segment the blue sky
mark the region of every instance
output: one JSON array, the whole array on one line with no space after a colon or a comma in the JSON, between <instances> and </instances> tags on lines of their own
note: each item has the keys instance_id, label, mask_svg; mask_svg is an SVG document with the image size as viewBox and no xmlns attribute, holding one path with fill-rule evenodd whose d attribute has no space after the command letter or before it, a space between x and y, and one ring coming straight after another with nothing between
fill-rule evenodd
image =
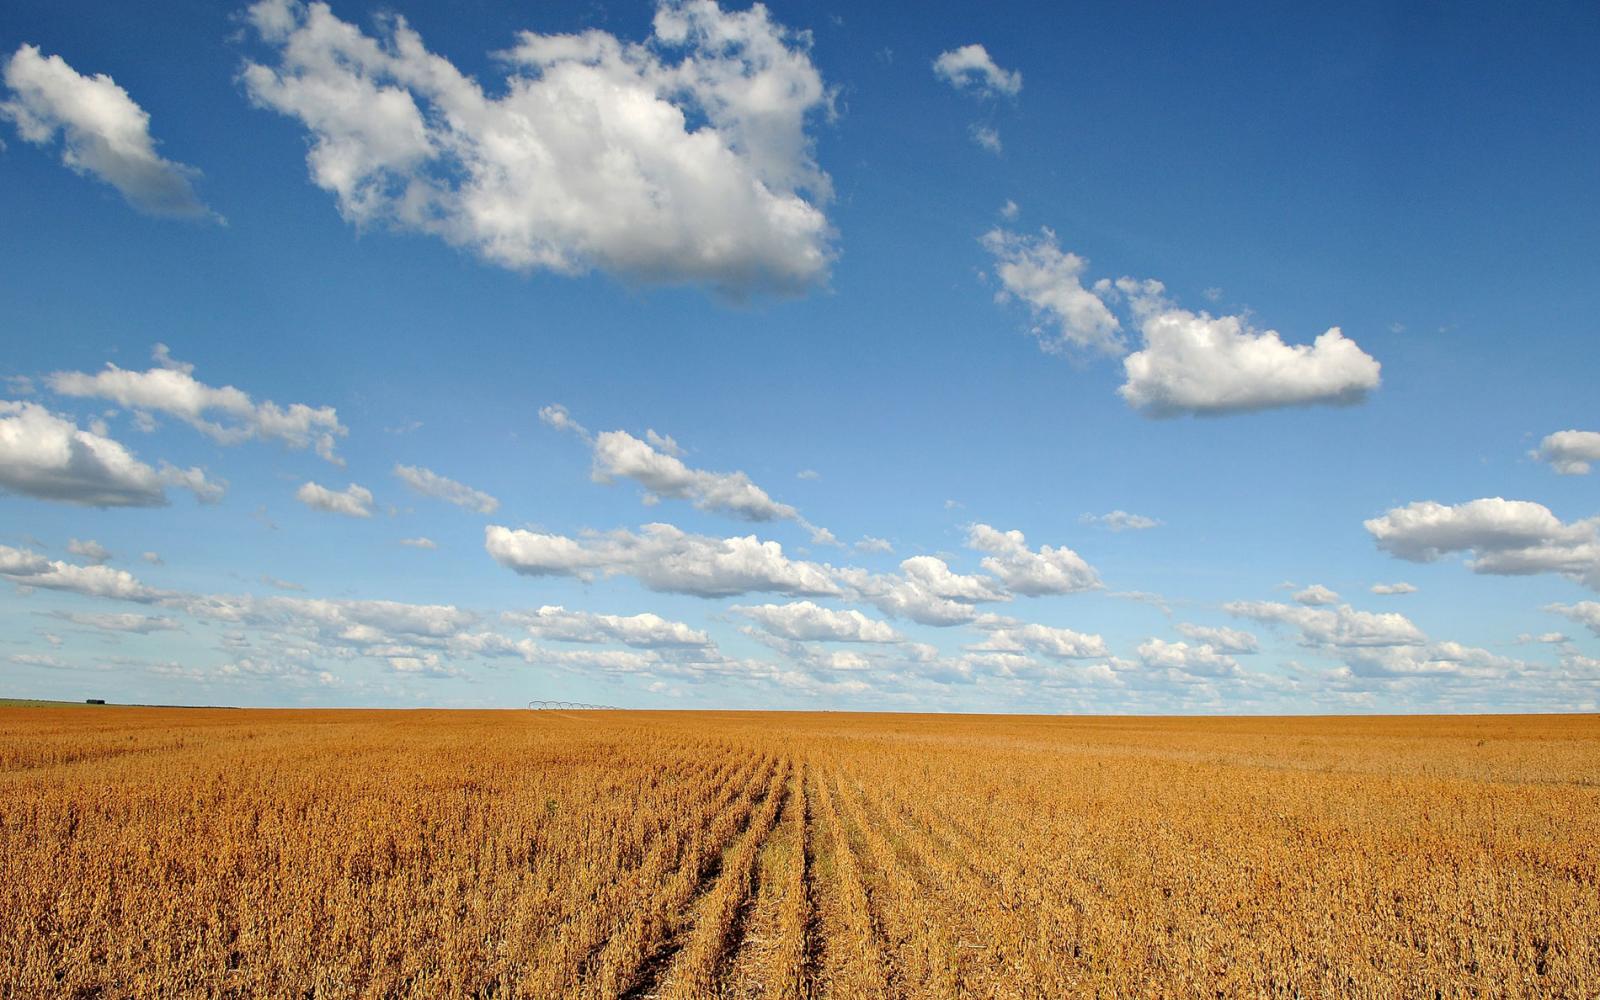
<instances>
[{"instance_id":1,"label":"blue sky","mask_svg":"<svg viewBox=\"0 0 1600 1000\"><path fill-rule=\"evenodd\" d=\"M643 706L1163 712L1595 710L1600 686L1600 417L1593 404L1599 295L1600 13L1582 4L1527 13L1383 4L1322 11L1122 5L1042 12L1031 5L859 10L811 4L362 5L97 5L19 0L0 13L0 688L6 695L222 704L515 705L536 698Z\"/></svg>"}]
</instances>

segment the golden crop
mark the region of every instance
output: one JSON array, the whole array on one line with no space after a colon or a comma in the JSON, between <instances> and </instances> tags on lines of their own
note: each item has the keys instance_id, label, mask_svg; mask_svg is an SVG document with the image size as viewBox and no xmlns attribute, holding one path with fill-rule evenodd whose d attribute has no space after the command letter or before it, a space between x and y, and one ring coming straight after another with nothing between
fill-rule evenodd
<instances>
[{"instance_id":1,"label":"golden crop","mask_svg":"<svg viewBox=\"0 0 1600 1000\"><path fill-rule=\"evenodd\" d=\"M0 997L1170 997L1600 996L1600 721L1591 716L1286 719L1023 718L825 714L565 712L333 712L0 708Z\"/></svg>"}]
</instances>

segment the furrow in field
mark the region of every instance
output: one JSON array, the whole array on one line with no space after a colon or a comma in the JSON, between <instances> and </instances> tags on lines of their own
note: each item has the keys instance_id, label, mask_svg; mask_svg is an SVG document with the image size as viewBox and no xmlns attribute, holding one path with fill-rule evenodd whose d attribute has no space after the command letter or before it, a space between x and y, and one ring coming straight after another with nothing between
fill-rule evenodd
<instances>
[{"instance_id":1,"label":"furrow in field","mask_svg":"<svg viewBox=\"0 0 1600 1000\"><path fill-rule=\"evenodd\" d=\"M690 1000L723 992L718 988L728 977L731 956L739 950L751 901L759 888L757 863L786 800L791 765L786 762L775 774L761 806L743 837L724 857L719 879L694 907L694 921L664 979L659 994L670 1000Z\"/></svg>"},{"instance_id":2,"label":"furrow in field","mask_svg":"<svg viewBox=\"0 0 1600 1000\"><path fill-rule=\"evenodd\" d=\"M780 998L798 1000L806 995L804 962L807 943L807 903L805 829L806 806L803 768L797 764L788 772L785 795L772 832L761 849L755 868L754 887L736 921L742 929L737 949L732 952L725 974L719 978L717 995L727 998Z\"/></svg>"},{"instance_id":3,"label":"furrow in field","mask_svg":"<svg viewBox=\"0 0 1600 1000\"><path fill-rule=\"evenodd\" d=\"M747 838L774 793L778 759L766 758L756 778L750 783L735 809L722 815L700 836L698 831L686 850L688 861L669 882L649 894L634 897L634 912L630 914L625 927L606 942L581 986L580 997L639 998L658 996L662 982L688 940L692 921L702 902L721 882L731 846Z\"/></svg>"},{"instance_id":4,"label":"furrow in field","mask_svg":"<svg viewBox=\"0 0 1600 1000\"><path fill-rule=\"evenodd\" d=\"M585 892L575 886L575 897L568 901L576 909L530 964L533 978L522 985L522 994L541 997L580 996L614 997L620 992L619 981L629 976L665 934L680 902L690 898L707 875L706 869L726 841L745 826L754 796L765 783L771 762L753 757L747 759L729 782L711 792L699 809L691 809L651 850L639 868L624 874L609 870L595 873L600 881Z\"/></svg>"},{"instance_id":5,"label":"furrow in field","mask_svg":"<svg viewBox=\"0 0 1600 1000\"><path fill-rule=\"evenodd\" d=\"M833 774L832 786L837 797L837 808L850 837L858 845L864 861L865 879L873 914L888 938L900 978L898 994L908 996L957 996L960 992L955 943L943 916L927 899L921 883L909 872L879 829L866 817L859 795L861 784L841 770Z\"/></svg>"},{"instance_id":6,"label":"furrow in field","mask_svg":"<svg viewBox=\"0 0 1600 1000\"><path fill-rule=\"evenodd\" d=\"M875 921L857 857L843 828L821 767L809 769L808 802L816 815L815 868L813 881L820 946L816 994L829 1000L879 999L897 995L892 989L886 956L888 949Z\"/></svg>"}]
</instances>

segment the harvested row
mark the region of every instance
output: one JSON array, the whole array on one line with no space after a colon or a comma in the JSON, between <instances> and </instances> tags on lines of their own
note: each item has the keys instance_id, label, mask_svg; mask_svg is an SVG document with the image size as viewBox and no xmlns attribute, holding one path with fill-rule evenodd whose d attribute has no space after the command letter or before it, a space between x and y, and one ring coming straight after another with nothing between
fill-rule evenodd
<instances>
[{"instance_id":1,"label":"harvested row","mask_svg":"<svg viewBox=\"0 0 1600 1000\"><path fill-rule=\"evenodd\" d=\"M741 839L724 855L718 880L694 908L694 922L683 945L667 973L661 995L672 1000L691 1000L714 993L736 932L736 920L751 895L758 858L785 801L792 764L786 762L775 774L760 808Z\"/></svg>"},{"instance_id":2,"label":"harvested row","mask_svg":"<svg viewBox=\"0 0 1600 1000\"><path fill-rule=\"evenodd\" d=\"M818 850L815 869L823 953L823 996L840 999L858 997L877 1000L891 995L890 971L886 959L883 939L876 925L859 866L820 770L811 770L812 787L808 794L817 814Z\"/></svg>"}]
</instances>

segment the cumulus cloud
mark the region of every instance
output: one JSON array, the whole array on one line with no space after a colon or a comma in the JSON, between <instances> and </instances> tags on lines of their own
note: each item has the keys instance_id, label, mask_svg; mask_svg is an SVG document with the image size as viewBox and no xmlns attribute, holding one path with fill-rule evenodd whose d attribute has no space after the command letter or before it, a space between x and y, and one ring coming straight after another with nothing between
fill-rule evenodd
<instances>
[{"instance_id":1,"label":"cumulus cloud","mask_svg":"<svg viewBox=\"0 0 1600 1000\"><path fill-rule=\"evenodd\" d=\"M625 616L587 612L546 605L533 612L511 612L503 616L506 621L522 626L541 638L557 641L587 643L617 642L634 648L703 647L713 645L707 633L651 613Z\"/></svg>"},{"instance_id":2,"label":"cumulus cloud","mask_svg":"<svg viewBox=\"0 0 1600 1000\"><path fill-rule=\"evenodd\" d=\"M1293 594L1293 599L1300 604L1310 606L1320 606L1337 604L1340 598L1338 593L1320 584L1314 584Z\"/></svg>"},{"instance_id":3,"label":"cumulus cloud","mask_svg":"<svg viewBox=\"0 0 1600 1000\"><path fill-rule=\"evenodd\" d=\"M1224 605L1223 610L1232 615L1271 624L1286 624L1299 630L1302 644L1315 647L1372 647L1422 644L1427 637L1408 617L1392 612L1378 613L1359 611L1347 605L1330 608L1295 606L1272 602L1232 602Z\"/></svg>"},{"instance_id":4,"label":"cumulus cloud","mask_svg":"<svg viewBox=\"0 0 1600 1000\"><path fill-rule=\"evenodd\" d=\"M855 550L866 553L889 554L893 552L893 544L886 539L870 536L865 536L855 543Z\"/></svg>"},{"instance_id":5,"label":"cumulus cloud","mask_svg":"<svg viewBox=\"0 0 1600 1000\"><path fill-rule=\"evenodd\" d=\"M418 549L429 550L437 549L437 543L426 537L417 537L400 539L400 544L404 546Z\"/></svg>"},{"instance_id":6,"label":"cumulus cloud","mask_svg":"<svg viewBox=\"0 0 1600 1000\"><path fill-rule=\"evenodd\" d=\"M975 651L994 652L1034 653L1057 659L1108 658L1110 651L1103 637L1097 634L1083 633L1068 628L1002 620L1003 623L989 629L987 639L981 644L971 647Z\"/></svg>"},{"instance_id":7,"label":"cumulus cloud","mask_svg":"<svg viewBox=\"0 0 1600 1000\"><path fill-rule=\"evenodd\" d=\"M933 65L935 75L957 89L985 96L1016 96L1022 90L1022 74L1017 71L1007 71L998 66L982 44L973 43L940 53Z\"/></svg>"},{"instance_id":8,"label":"cumulus cloud","mask_svg":"<svg viewBox=\"0 0 1600 1000\"><path fill-rule=\"evenodd\" d=\"M969 129L969 133L975 144L984 149L997 155L1003 152L1003 145L997 129L990 125L984 124L974 124Z\"/></svg>"},{"instance_id":9,"label":"cumulus cloud","mask_svg":"<svg viewBox=\"0 0 1600 1000\"><path fill-rule=\"evenodd\" d=\"M809 600L782 605L736 606L732 612L752 619L768 632L784 638L802 641L828 641L874 643L894 643L904 638L888 623L873 619L855 609L836 610L820 606Z\"/></svg>"},{"instance_id":10,"label":"cumulus cloud","mask_svg":"<svg viewBox=\"0 0 1600 1000\"><path fill-rule=\"evenodd\" d=\"M974 524L969 529L967 543L970 548L991 554L981 561L982 567L1000 579L1013 592L1026 595L1062 594L1097 589L1102 586L1096 571L1075 552L1064 546L1056 548L1046 545L1035 551L1028 549L1024 534L1018 530L1000 531L986 524Z\"/></svg>"},{"instance_id":11,"label":"cumulus cloud","mask_svg":"<svg viewBox=\"0 0 1600 1000\"><path fill-rule=\"evenodd\" d=\"M180 486L193 491L198 499L209 503L221 497L223 486L208 480L201 469L183 470L162 462L160 472L139 460L120 443L99 433L80 429L74 423L34 403L0 401L0 490L39 499L96 507L152 507L167 504L164 485Z\"/></svg>"},{"instance_id":12,"label":"cumulus cloud","mask_svg":"<svg viewBox=\"0 0 1600 1000\"><path fill-rule=\"evenodd\" d=\"M151 604L169 596L164 592L147 587L128 572L103 565L82 565L49 559L29 550L0 545L0 577L20 586L61 591L85 596Z\"/></svg>"},{"instance_id":13,"label":"cumulus cloud","mask_svg":"<svg viewBox=\"0 0 1600 1000\"><path fill-rule=\"evenodd\" d=\"M1355 675L1373 677L1457 676L1462 677L1493 678L1526 668L1522 662L1495 654L1490 651L1448 641L1419 645L1347 650L1343 658Z\"/></svg>"},{"instance_id":14,"label":"cumulus cloud","mask_svg":"<svg viewBox=\"0 0 1600 1000\"><path fill-rule=\"evenodd\" d=\"M141 559L148 564L158 566L165 565L164 560L156 551L146 551L141 554Z\"/></svg>"},{"instance_id":15,"label":"cumulus cloud","mask_svg":"<svg viewBox=\"0 0 1600 1000\"><path fill-rule=\"evenodd\" d=\"M1100 296L1081 282L1089 261L1075 254L1062 251L1055 233L1045 228L1037 238L997 228L986 233L979 242L995 259L995 274L1002 286L995 297L1000 303L1018 299L1029 306L1037 322L1030 330L1046 353L1063 354L1077 348L1116 356L1125 350L1120 322Z\"/></svg>"},{"instance_id":16,"label":"cumulus cloud","mask_svg":"<svg viewBox=\"0 0 1600 1000\"><path fill-rule=\"evenodd\" d=\"M1416 562L1432 562L1450 553L1469 553L1468 565L1474 573L1504 575L1556 573L1600 591L1600 517L1565 523L1547 508L1535 502L1494 498L1479 499L1452 506L1430 501L1418 501L1363 522L1379 548L1397 557Z\"/></svg>"},{"instance_id":17,"label":"cumulus cloud","mask_svg":"<svg viewBox=\"0 0 1600 1000\"><path fill-rule=\"evenodd\" d=\"M499 502L495 497L440 475L424 467L396 464L393 469L394 475L419 494L441 500L486 515L493 514L499 507Z\"/></svg>"},{"instance_id":18,"label":"cumulus cloud","mask_svg":"<svg viewBox=\"0 0 1600 1000\"><path fill-rule=\"evenodd\" d=\"M1179 623L1176 627L1180 634L1202 645L1211 647L1221 652L1235 654L1251 654L1259 651L1259 642L1256 636L1247 631L1217 626L1203 626L1190 623Z\"/></svg>"},{"instance_id":19,"label":"cumulus cloud","mask_svg":"<svg viewBox=\"0 0 1600 1000\"><path fill-rule=\"evenodd\" d=\"M1238 676L1243 672L1236 660L1206 644L1194 645L1182 641L1170 642L1152 637L1137 648L1137 654L1142 664L1148 668L1169 670L1194 677L1207 678L1222 678Z\"/></svg>"},{"instance_id":20,"label":"cumulus cloud","mask_svg":"<svg viewBox=\"0 0 1600 1000\"><path fill-rule=\"evenodd\" d=\"M571 576L583 579L621 574L634 577L651 590L717 597L759 592L781 593L791 596L836 596L841 592L831 567L787 557L779 543L751 536L720 538L686 533L670 524L654 523L643 526L638 533L622 530L576 538L493 525L486 527L485 549L497 562L521 574L533 576Z\"/></svg>"},{"instance_id":21,"label":"cumulus cloud","mask_svg":"<svg viewBox=\"0 0 1600 1000\"><path fill-rule=\"evenodd\" d=\"M99 565L110 561L112 554L105 546L94 540L82 540L75 538L70 538L67 548L69 553L77 556L91 564Z\"/></svg>"},{"instance_id":22,"label":"cumulus cloud","mask_svg":"<svg viewBox=\"0 0 1600 1000\"><path fill-rule=\"evenodd\" d=\"M57 611L51 613L52 617L82 626L110 632L145 634L161 631L178 631L184 627L175 619L167 616L156 616L131 613L90 613Z\"/></svg>"},{"instance_id":23,"label":"cumulus cloud","mask_svg":"<svg viewBox=\"0 0 1600 1000\"><path fill-rule=\"evenodd\" d=\"M831 111L831 96L809 56L810 35L775 24L764 5L729 13L710 0L662 0L648 40L636 44L596 29L573 35L519 34L512 47L494 57L507 75L494 97L444 58L428 51L419 35L398 15L381 18L376 38L335 17L326 4L265 0L250 7L247 18L272 58L244 66L243 82L252 102L300 121L312 136L308 164L313 182L336 197L340 212L352 223L426 232L502 267L573 274L597 268L632 281L705 284L727 294L803 291L824 279L832 256L831 231L821 206L831 197L829 180L814 159L809 123Z\"/></svg>"},{"instance_id":24,"label":"cumulus cloud","mask_svg":"<svg viewBox=\"0 0 1600 1000\"><path fill-rule=\"evenodd\" d=\"M1159 282L1122 279L1116 286L1131 299L1143 339L1143 348L1123 358L1126 380L1118 391L1127 403L1151 416L1217 415L1314 404L1344 405L1359 402L1380 385L1380 364L1334 327L1317 337L1311 345L1288 345L1275 330L1256 331L1243 316L1196 313L1170 305Z\"/></svg>"},{"instance_id":25,"label":"cumulus cloud","mask_svg":"<svg viewBox=\"0 0 1600 1000\"><path fill-rule=\"evenodd\" d=\"M725 514L744 521L798 520L796 508L775 501L743 472L720 473L690 468L680 458L626 432L618 430L598 433L593 440L593 477L597 482L608 483L620 477L634 480L646 489L648 498L688 499L698 509Z\"/></svg>"},{"instance_id":26,"label":"cumulus cloud","mask_svg":"<svg viewBox=\"0 0 1600 1000\"><path fill-rule=\"evenodd\" d=\"M1600 637L1600 602L1583 601L1572 604L1553 604L1546 606L1545 610L1568 618L1583 625L1596 635Z\"/></svg>"},{"instance_id":27,"label":"cumulus cloud","mask_svg":"<svg viewBox=\"0 0 1600 1000\"><path fill-rule=\"evenodd\" d=\"M1118 392L1129 405L1153 417L1240 413L1280 407L1359 402L1379 386L1380 365L1334 326L1309 345L1289 345L1274 330L1258 331L1242 316L1190 312L1171 303L1161 281L1126 278L1085 283L1086 259L1061 249L1055 233L1046 228L1036 237L995 228L980 239L995 259L995 272L1001 286L996 301L1020 300L1028 304L1038 322L1032 329L1046 353L1066 353L1074 347L1122 357L1126 379ZM1127 354L1122 322L1110 306L1125 306L1143 341L1139 349Z\"/></svg>"},{"instance_id":28,"label":"cumulus cloud","mask_svg":"<svg viewBox=\"0 0 1600 1000\"><path fill-rule=\"evenodd\" d=\"M1131 513L1118 509L1101 515L1085 514L1080 517L1080 523L1098 526L1114 532L1149 530L1160 526L1164 523L1159 520L1145 516Z\"/></svg>"},{"instance_id":29,"label":"cumulus cloud","mask_svg":"<svg viewBox=\"0 0 1600 1000\"><path fill-rule=\"evenodd\" d=\"M0 117L11 121L24 141L46 147L61 138L63 164L80 174L94 177L114 187L133 208L152 215L203 219L215 217L194 192L193 182L200 174L194 168L160 157L150 133L150 116L108 75L83 76L57 55L44 56L36 46L24 43L5 63L2 76L10 97L0 104Z\"/></svg>"},{"instance_id":30,"label":"cumulus cloud","mask_svg":"<svg viewBox=\"0 0 1600 1000\"><path fill-rule=\"evenodd\" d=\"M949 626L972 622L980 615L975 606L981 603L1007 601L1009 596L999 581L984 576L955 573L944 560L931 556L915 556L902 561L899 574L876 574L854 568L838 571L838 578L850 587L854 596L873 604L886 614L930 625Z\"/></svg>"},{"instance_id":31,"label":"cumulus cloud","mask_svg":"<svg viewBox=\"0 0 1600 1000\"><path fill-rule=\"evenodd\" d=\"M369 518L372 513L373 494L368 490L356 484L351 484L341 491L331 490L309 480L299 488L295 495L296 499L315 510L361 518Z\"/></svg>"},{"instance_id":32,"label":"cumulus cloud","mask_svg":"<svg viewBox=\"0 0 1600 1000\"><path fill-rule=\"evenodd\" d=\"M1533 458L1548 462L1560 475L1584 475L1590 472L1592 463L1600 460L1600 432L1568 429L1547 435L1542 441L1539 448L1530 453Z\"/></svg>"},{"instance_id":33,"label":"cumulus cloud","mask_svg":"<svg viewBox=\"0 0 1600 1000\"><path fill-rule=\"evenodd\" d=\"M250 439L277 440L293 448L313 447L321 457L336 463L335 439L347 433L332 406L314 407L297 402L283 407L271 401L255 402L248 394L232 386L212 387L193 378L193 366L173 360L164 344L157 344L153 353L158 365L143 372L122 369L111 363L99 373L58 372L47 377L50 388L60 395L111 400L146 417L159 412L183 421L220 444L231 445Z\"/></svg>"},{"instance_id":34,"label":"cumulus cloud","mask_svg":"<svg viewBox=\"0 0 1600 1000\"><path fill-rule=\"evenodd\" d=\"M1375 584L1370 588L1370 592L1379 596L1391 596L1415 593L1418 589L1413 585L1403 581L1386 584Z\"/></svg>"}]
</instances>

